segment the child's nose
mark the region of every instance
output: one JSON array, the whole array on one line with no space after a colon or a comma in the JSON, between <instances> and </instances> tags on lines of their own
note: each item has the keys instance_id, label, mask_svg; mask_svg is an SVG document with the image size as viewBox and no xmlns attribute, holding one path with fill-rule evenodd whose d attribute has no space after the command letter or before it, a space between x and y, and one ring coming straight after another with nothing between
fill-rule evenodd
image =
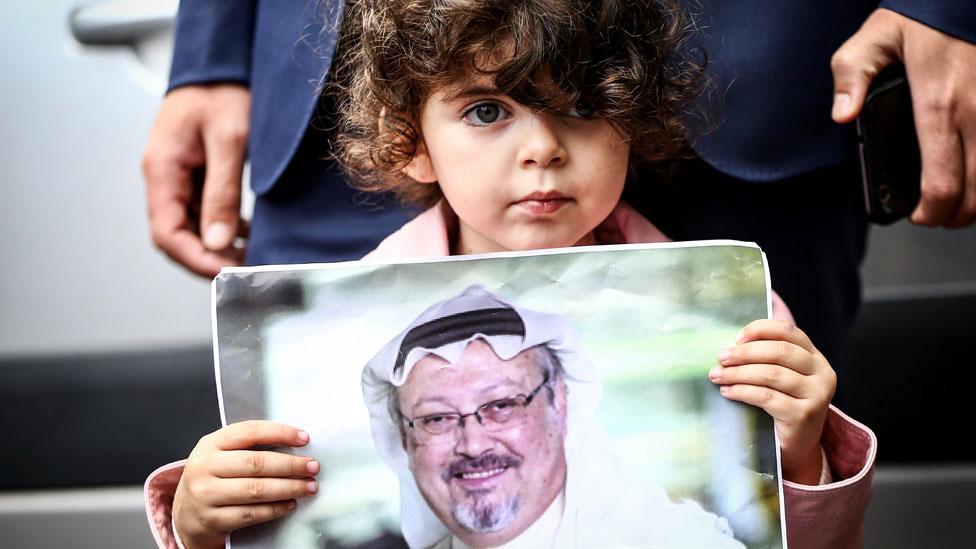
<instances>
[{"instance_id":1,"label":"child's nose","mask_svg":"<svg viewBox=\"0 0 976 549\"><path fill-rule=\"evenodd\" d=\"M523 140L519 155L519 164L524 167L554 167L564 164L568 158L568 154L560 136L558 126L559 122L556 117L543 113L532 117L524 132Z\"/></svg>"}]
</instances>

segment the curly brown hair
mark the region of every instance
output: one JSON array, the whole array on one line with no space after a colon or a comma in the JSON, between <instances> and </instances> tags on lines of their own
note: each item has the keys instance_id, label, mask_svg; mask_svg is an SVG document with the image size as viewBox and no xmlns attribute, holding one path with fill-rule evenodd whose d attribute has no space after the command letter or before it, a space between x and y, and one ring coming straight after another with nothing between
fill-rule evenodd
<instances>
[{"instance_id":1,"label":"curly brown hair","mask_svg":"<svg viewBox=\"0 0 976 549\"><path fill-rule=\"evenodd\" d=\"M378 192L393 191L405 202L427 207L441 198L439 187L414 182L401 171L415 155L420 136L417 124L425 100L436 91L474 76L491 78L499 92L528 107L545 112L560 113L575 105L584 105L597 116L604 119L630 143L631 167L640 162L661 163L684 155L688 151L684 122L704 84L703 63L684 45L692 29L689 18L675 0L351 0L347 3L330 92L335 93L339 108L338 156L359 189Z\"/></svg>"}]
</instances>

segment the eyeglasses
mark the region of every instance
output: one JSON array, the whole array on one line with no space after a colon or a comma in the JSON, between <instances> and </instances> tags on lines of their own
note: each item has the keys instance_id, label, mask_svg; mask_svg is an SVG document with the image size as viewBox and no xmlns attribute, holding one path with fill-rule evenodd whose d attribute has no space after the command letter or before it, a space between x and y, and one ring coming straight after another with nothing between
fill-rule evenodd
<instances>
[{"instance_id":1,"label":"eyeglasses","mask_svg":"<svg viewBox=\"0 0 976 549\"><path fill-rule=\"evenodd\" d=\"M527 417L526 410L540 390L549 382L548 373L539 385L527 395L523 394L491 401L479 406L474 412L466 414L454 413L444 413L432 414L410 418L400 415L409 427L413 429L418 441L423 444L456 440L458 434L465 424L465 418L473 416L487 431L496 432L515 427L524 423Z\"/></svg>"}]
</instances>

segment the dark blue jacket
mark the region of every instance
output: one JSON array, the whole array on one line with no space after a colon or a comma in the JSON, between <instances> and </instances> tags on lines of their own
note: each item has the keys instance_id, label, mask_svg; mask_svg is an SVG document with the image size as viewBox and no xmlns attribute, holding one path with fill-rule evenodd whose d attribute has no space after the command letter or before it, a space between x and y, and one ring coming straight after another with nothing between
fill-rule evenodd
<instances>
[{"instance_id":1,"label":"dark blue jacket","mask_svg":"<svg viewBox=\"0 0 976 549\"><path fill-rule=\"evenodd\" d=\"M704 45L712 62L710 72L724 89L720 129L696 143L700 155L726 173L754 181L775 180L839 162L854 153L852 128L836 126L831 120L832 84L829 62L832 53L878 5L877 0L704 0ZM252 92L252 118L249 148L252 186L259 195L272 187L294 155L314 110L318 84L330 65L336 41L335 22L342 6L331 0L182 0L178 16L170 88L199 83L226 81L248 84ZM976 0L884 0L881 5L959 37L976 42Z\"/></svg>"},{"instance_id":2,"label":"dark blue jacket","mask_svg":"<svg viewBox=\"0 0 976 549\"><path fill-rule=\"evenodd\" d=\"M182 0L177 17L174 52L169 89L192 84L215 82L238 82L249 86L252 94L252 105L249 148L251 186L258 195L268 191L282 174L298 147L314 111L320 83L330 65L337 38L335 23L339 19L342 3L319 0Z\"/></svg>"},{"instance_id":3,"label":"dark blue jacket","mask_svg":"<svg viewBox=\"0 0 976 549\"><path fill-rule=\"evenodd\" d=\"M721 171L748 181L774 181L838 163L856 154L856 136L853 125L839 126L830 117L834 86L829 62L833 52L856 31L871 12L879 6L877 0L820 0L816 1L750 0L704 0L701 40L710 61L709 72L719 92L712 94L710 113L720 124L716 131L697 141L696 152ZM884 0L880 5L960 38L976 43L976 0Z\"/></svg>"}]
</instances>

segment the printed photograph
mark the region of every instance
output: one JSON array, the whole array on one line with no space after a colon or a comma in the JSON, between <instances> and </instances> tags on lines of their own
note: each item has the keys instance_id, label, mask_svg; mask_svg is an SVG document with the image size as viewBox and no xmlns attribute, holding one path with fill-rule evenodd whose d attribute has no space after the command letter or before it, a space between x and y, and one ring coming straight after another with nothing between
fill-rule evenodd
<instances>
[{"instance_id":1,"label":"printed photograph","mask_svg":"<svg viewBox=\"0 0 976 549\"><path fill-rule=\"evenodd\" d=\"M783 547L780 476L771 419L761 410L726 400L706 377L718 354L749 321L769 316L769 279L761 250L750 244L725 241L693 244L628 245L392 263L354 263L225 270L214 282L214 332L221 415L225 424L248 419L268 419L300 427L310 433L310 445L285 452L314 456L321 462L320 491L285 519L233 533L232 547L331 548L574 547Z\"/></svg>"}]
</instances>

